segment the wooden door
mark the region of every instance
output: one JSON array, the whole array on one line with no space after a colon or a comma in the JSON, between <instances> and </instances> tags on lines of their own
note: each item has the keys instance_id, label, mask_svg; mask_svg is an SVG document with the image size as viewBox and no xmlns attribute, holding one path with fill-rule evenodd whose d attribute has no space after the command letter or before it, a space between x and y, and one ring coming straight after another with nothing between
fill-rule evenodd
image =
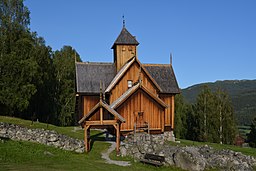
<instances>
[{"instance_id":1,"label":"wooden door","mask_svg":"<svg viewBox=\"0 0 256 171\"><path fill-rule=\"evenodd\" d=\"M137 111L139 112L135 112L135 122L138 128L139 127L144 127L145 126L144 113L143 111Z\"/></svg>"}]
</instances>

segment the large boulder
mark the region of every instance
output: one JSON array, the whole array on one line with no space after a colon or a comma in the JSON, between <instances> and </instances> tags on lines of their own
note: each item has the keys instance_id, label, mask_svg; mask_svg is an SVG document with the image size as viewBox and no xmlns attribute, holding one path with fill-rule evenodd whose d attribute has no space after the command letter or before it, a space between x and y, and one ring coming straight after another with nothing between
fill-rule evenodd
<instances>
[{"instance_id":1,"label":"large boulder","mask_svg":"<svg viewBox=\"0 0 256 171\"><path fill-rule=\"evenodd\" d=\"M145 153L150 153L163 156L165 157L165 166L174 166L179 167L185 170L194 171L198 171L215 168L227 171L239 170L240 171L253 171L253 167L256 166L256 160L251 156L246 156L239 152L235 152L230 150L216 150L206 145L198 147L193 146L187 147L173 146L168 143L164 143L163 139L164 135L147 135L143 133L134 135L127 136L125 140L122 144L120 148L122 156L129 156L134 157L135 160L139 161L143 157Z\"/></svg>"},{"instance_id":2,"label":"large boulder","mask_svg":"<svg viewBox=\"0 0 256 171\"><path fill-rule=\"evenodd\" d=\"M195 171L200 171L205 169L206 163L207 162L203 156L199 153L198 148L192 147L185 147L177 150L175 154L173 156L173 160L176 166L186 170Z\"/></svg>"}]
</instances>

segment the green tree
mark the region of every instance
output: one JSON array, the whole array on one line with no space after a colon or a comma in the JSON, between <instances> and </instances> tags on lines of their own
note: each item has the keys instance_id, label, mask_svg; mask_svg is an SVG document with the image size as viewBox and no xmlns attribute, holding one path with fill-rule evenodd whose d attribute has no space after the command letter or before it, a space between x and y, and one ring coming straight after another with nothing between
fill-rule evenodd
<instances>
[{"instance_id":1,"label":"green tree","mask_svg":"<svg viewBox=\"0 0 256 171\"><path fill-rule=\"evenodd\" d=\"M22 118L29 119L34 115L41 121L46 121L48 117L54 122L54 117L49 114L55 114L55 103L54 99L55 93L54 84L55 82L51 48L50 47L46 47L43 38L38 37L36 33L31 33L29 29L30 20L29 15L30 13L27 7L23 5L23 0L0 0L0 76L0 104L1 114L17 116Z\"/></svg>"},{"instance_id":2,"label":"green tree","mask_svg":"<svg viewBox=\"0 0 256 171\"><path fill-rule=\"evenodd\" d=\"M34 78L36 71L38 67L37 63L30 57L33 52L33 41L28 29L28 25L30 21L28 9L24 5L22 0L1 0L0 3L0 73L1 77L0 82L0 102L1 110L6 112L12 115L16 113L19 113L27 108L32 95L36 93L36 89L35 85L31 83Z\"/></svg>"},{"instance_id":3,"label":"green tree","mask_svg":"<svg viewBox=\"0 0 256 171\"><path fill-rule=\"evenodd\" d=\"M176 138L185 138L186 132L187 132L186 119L186 104L184 103L183 96L180 94L175 96L175 124L174 133Z\"/></svg>"},{"instance_id":4,"label":"green tree","mask_svg":"<svg viewBox=\"0 0 256 171\"><path fill-rule=\"evenodd\" d=\"M187 127L186 128L186 132L185 139L193 140L194 141L198 139L198 125L197 127L199 120L196 115L193 109L194 106L190 104L187 104L186 113L186 123Z\"/></svg>"},{"instance_id":5,"label":"green tree","mask_svg":"<svg viewBox=\"0 0 256 171\"><path fill-rule=\"evenodd\" d=\"M75 95L76 91L75 86L75 60L80 61L82 61L81 60L78 54L72 47L68 46L64 46L60 51L56 51L54 54L53 63L54 63L56 78L56 90L57 112L57 118L60 126L61 125L71 125L76 124L75 121Z\"/></svg>"},{"instance_id":6,"label":"green tree","mask_svg":"<svg viewBox=\"0 0 256 171\"><path fill-rule=\"evenodd\" d=\"M212 135L211 135L210 131L214 125L212 125L213 114L214 108L213 103L214 105L214 98L213 94L209 88L210 87L204 86L202 92L198 95L196 103L194 106L194 116L196 120L195 123L195 133L198 141L208 141L210 140Z\"/></svg>"},{"instance_id":7,"label":"green tree","mask_svg":"<svg viewBox=\"0 0 256 171\"><path fill-rule=\"evenodd\" d=\"M224 92L219 89L215 92L212 92L206 85L198 96L196 103L193 108L194 116L189 120L194 120L194 126L195 136L196 140L200 141L204 141L218 143L233 144L233 142L237 132L236 129L236 124L234 118L234 114L232 105L229 98L228 94Z\"/></svg>"},{"instance_id":8,"label":"green tree","mask_svg":"<svg viewBox=\"0 0 256 171\"><path fill-rule=\"evenodd\" d=\"M36 33L33 33L34 47L35 47L32 56L31 56L38 66L37 71L35 75L35 79L31 82L36 86L37 92L32 96L28 110L23 114L29 114L29 118L34 117L35 117L41 121L54 123L56 119L56 113L55 90L55 81L54 68L52 58L52 52L50 47L45 46L45 42L43 38L39 37L37 37Z\"/></svg>"},{"instance_id":9,"label":"green tree","mask_svg":"<svg viewBox=\"0 0 256 171\"><path fill-rule=\"evenodd\" d=\"M216 122L214 123L219 127L218 132L214 140L216 140L213 142L218 142L222 144L222 143L227 144L233 144L237 132L235 119L234 118L234 113L233 109L232 104L229 97L227 93L218 89L216 93L215 94L215 99L216 111L215 115L217 116L215 119Z\"/></svg>"},{"instance_id":10,"label":"green tree","mask_svg":"<svg viewBox=\"0 0 256 171\"><path fill-rule=\"evenodd\" d=\"M248 141L250 146L254 148L256 148L256 117L255 117L252 122L251 124L250 133L248 135Z\"/></svg>"}]
</instances>

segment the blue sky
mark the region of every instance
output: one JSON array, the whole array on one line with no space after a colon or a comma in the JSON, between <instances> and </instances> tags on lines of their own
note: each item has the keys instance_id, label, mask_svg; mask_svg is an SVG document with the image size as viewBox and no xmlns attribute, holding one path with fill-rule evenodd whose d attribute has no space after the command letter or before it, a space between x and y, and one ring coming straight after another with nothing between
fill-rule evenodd
<instances>
[{"instance_id":1,"label":"blue sky","mask_svg":"<svg viewBox=\"0 0 256 171\"><path fill-rule=\"evenodd\" d=\"M194 84L205 82L213 82L217 80L242 79L256 79L256 0L163 0L159 1L155 0L107 0L95 0L91 1L87 0L26 0L25 4L29 9L31 13L31 30L36 32L45 39L47 45L51 46L55 50L59 50L65 45L70 45L79 53L83 61L106 62L113 62L113 56L111 47L122 29L122 15L125 15L126 27L130 33L136 37L140 44L138 47L138 58L143 63L170 63L170 53L173 53L173 65L180 88L185 88Z\"/></svg>"}]
</instances>

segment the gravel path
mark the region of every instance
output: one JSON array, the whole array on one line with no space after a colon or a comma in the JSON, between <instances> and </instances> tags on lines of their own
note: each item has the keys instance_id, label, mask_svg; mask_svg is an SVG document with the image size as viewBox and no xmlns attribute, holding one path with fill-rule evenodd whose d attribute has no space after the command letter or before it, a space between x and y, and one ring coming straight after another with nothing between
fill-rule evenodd
<instances>
[{"instance_id":1,"label":"gravel path","mask_svg":"<svg viewBox=\"0 0 256 171\"><path fill-rule=\"evenodd\" d=\"M116 143L114 142L108 142L112 144L111 145L109 149L105 152L100 153L102 154L102 158L106 160L106 163L111 164L113 164L121 166L129 166L131 165L130 162L125 161L121 161L111 160L109 157L110 153L115 150L115 147Z\"/></svg>"}]
</instances>

